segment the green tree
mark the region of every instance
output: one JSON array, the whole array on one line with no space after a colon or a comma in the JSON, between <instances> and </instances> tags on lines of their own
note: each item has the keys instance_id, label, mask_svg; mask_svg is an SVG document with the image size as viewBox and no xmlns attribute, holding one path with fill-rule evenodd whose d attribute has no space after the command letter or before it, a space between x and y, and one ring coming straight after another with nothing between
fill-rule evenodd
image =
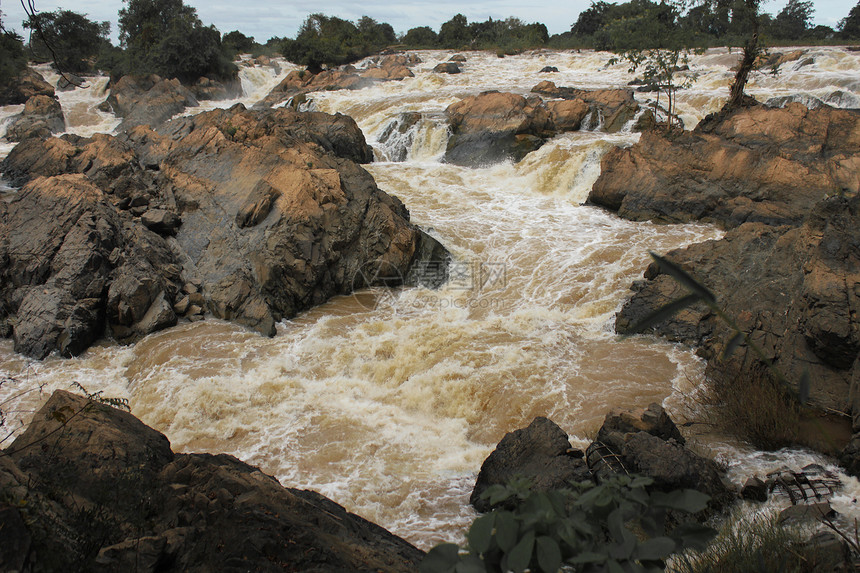
<instances>
[{"instance_id":1,"label":"green tree","mask_svg":"<svg viewBox=\"0 0 860 573\"><path fill-rule=\"evenodd\" d=\"M92 62L109 41L110 22L99 23L89 20L86 15L66 10L39 13L23 22L23 26L31 30L30 49L34 60L40 62L53 61L60 71L78 73L92 70Z\"/></svg>"},{"instance_id":2,"label":"green tree","mask_svg":"<svg viewBox=\"0 0 860 573\"><path fill-rule=\"evenodd\" d=\"M813 2L810 0L789 0L787 4L777 15L770 26L770 30L774 37L781 39L792 40L797 40L803 38L809 28L814 10Z\"/></svg>"},{"instance_id":3,"label":"green tree","mask_svg":"<svg viewBox=\"0 0 860 573\"><path fill-rule=\"evenodd\" d=\"M237 69L231 62L221 44L220 32L212 26L204 26L199 19L195 8L186 5L180 0L123 0L127 4L119 13L120 42L126 49L128 68L131 73L155 73L168 78L178 78L184 82L192 82L203 76L225 79L235 76Z\"/></svg>"},{"instance_id":4,"label":"green tree","mask_svg":"<svg viewBox=\"0 0 860 573\"><path fill-rule=\"evenodd\" d=\"M5 30L2 21L2 12L0 12L0 86L4 86L8 87L12 82L26 67L27 62L22 39L19 35L13 32ZM0 92L7 91L0 87Z\"/></svg>"},{"instance_id":5,"label":"green tree","mask_svg":"<svg viewBox=\"0 0 860 573\"><path fill-rule=\"evenodd\" d=\"M459 49L468 46L471 42L472 37L470 31L467 18L461 14L457 14L448 21L441 25L438 40L440 47L452 49Z\"/></svg>"},{"instance_id":6,"label":"green tree","mask_svg":"<svg viewBox=\"0 0 860 573\"><path fill-rule=\"evenodd\" d=\"M427 48L436 47L438 40L438 35L429 26L422 26L410 29L409 29L402 39L402 42L408 46L418 48Z\"/></svg>"},{"instance_id":7,"label":"green tree","mask_svg":"<svg viewBox=\"0 0 860 573\"><path fill-rule=\"evenodd\" d=\"M227 51L234 54L243 53L250 53L254 48L256 44L253 37L249 37L237 30L234 30L224 35L221 39L222 44Z\"/></svg>"},{"instance_id":8,"label":"green tree","mask_svg":"<svg viewBox=\"0 0 860 573\"><path fill-rule=\"evenodd\" d=\"M604 26L607 21L608 15L611 9L615 5L599 0L592 0L590 7L579 14L577 22L572 25L571 30L573 35L581 38L586 37L591 37L600 29Z\"/></svg>"},{"instance_id":9,"label":"green tree","mask_svg":"<svg viewBox=\"0 0 860 573\"><path fill-rule=\"evenodd\" d=\"M860 0L850 11L848 15L839 22L838 26L841 36L845 39L860 39Z\"/></svg>"}]
</instances>

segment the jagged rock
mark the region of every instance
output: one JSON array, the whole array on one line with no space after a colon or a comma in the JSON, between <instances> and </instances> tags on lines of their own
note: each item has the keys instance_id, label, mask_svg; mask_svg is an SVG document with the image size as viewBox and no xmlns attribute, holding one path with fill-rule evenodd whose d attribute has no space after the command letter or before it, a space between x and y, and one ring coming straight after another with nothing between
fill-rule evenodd
<instances>
[{"instance_id":1,"label":"jagged rock","mask_svg":"<svg viewBox=\"0 0 860 573\"><path fill-rule=\"evenodd\" d=\"M102 107L112 111L123 120L117 128L118 131L125 131L137 125L157 126L189 107L194 107L199 104L193 94L176 79L166 80L155 74L143 76L127 75L111 86L110 94Z\"/></svg>"},{"instance_id":2,"label":"jagged rock","mask_svg":"<svg viewBox=\"0 0 860 573\"><path fill-rule=\"evenodd\" d=\"M17 561L30 564L33 573L64 570L115 571L125 568L141 571L333 571L415 571L423 554L408 543L316 493L282 487L275 479L229 455L174 454L167 439L128 413L58 390L35 416L29 428L14 441L0 460L0 480L13 503L28 502L25 529L10 516L0 543L0 552L17 540L24 553L16 554Z\"/></svg>"},{"instance_id":3,"label":"jagged rock","mask_svg":"<svg viewBox=\"0 0 860 573\"><path fill-rule=\"evenodd\" d=\"M589 105L589 123L593 128L602 122L602 129L610 134L620 131L640 111L640 105L635 101L632 89L602 89L592 90L564 87L558 87L551 81L542 81L532 88L532 92L546 97L559 98L566 100L579 100Z\"/></svg>"},{"instance_id":4,"label":"jagged rock","mask_svg":"<svg viewBox=\"0 0 860 573\"><path fill-rule=\"evenodd\" d=\"M393 268L403 277L413 277L412 269L435 264L435 282L424 286L437 286L447 275L448 255L443 246L408 222L409 213L399 200L380 191L370 175L353 161L371 161L372 152L354 121L346 116L296 112L286 109L248 111L241 105L171 121L157 131L141 125L118 137L101 135L88 139L72 136L20 143L0 165L8 178L23 184L41 174L49 178L31 182L2 213L4 249L8 249L10 264L0 268L0 321L15 324L16 349L40 358L57 348L67 355L80 352L106 329L118 340L126 343L175 321L173 308L186 276L200 281L200 299L189 303L224 320L231 320L267 335L274 334L276 322L337 295L368 286L363 278L376 276L375 268ZM70 289L60 266L39 233L60 226L51 241L79 246L79 257L95 256L90 266L80 264L78 282L90 281L92 289ZM99 207L88 235L72 242L63 223L84 197ZM58 189L65 189L68 196L57 202ZM27 265L35 266L29 273L18 269Z\"/></svg>"},{"instance_id":5,"label":"jagged rock","mask_svg":"<svg viewBox=\"0 0 860 573\"><path fill-rule=\"evenodd\" d=\"M68 91L72 91L77 88L84 85L85 81L82 77L68 72L64 72L57 81L57 89L64 92Z\"/></svg>"},{"instance_id":6,"label":"jagged rock","mask_svg":"<svg viewBox=\"0 0 860 573\"><path fill-rule=\"evenodd\" d=\"M741 490L741 497L744 499L761 502L767 501L768 497L768 491L767 484L757 477L748 478Z\"/></svg>"},{"instance_id":7,"label":"jagged rock","mask_svg":"<svg viewBox=\"0 0 860 573\"><path fill-rule=\"evenodd\" d=\"M540 491L547 491L569 486L571 482L591 481L591 475L582 457L582 453L572 450L567 434L552 421L543 417L537 417L527 428L516 430L505 435L491 454L483 463L469 502L480 512L489 511L492 507L488 500L481 498L481 494L491 485L508 483L513 477L524 477L531 480L533 489Z\"/></svg>"},{"instance_id":8,"label":"jagged rock","mask_svg":"<svg viewBox=\"0 0 860 573\"><path fill-rule=\"evenodd\" d=\"M199 78L189 89L197 101L214 100L220 100L240 97L243 94L241 82L237 76L226 82L216 80L206 77Z\"/></svg>"},{"instance_id":9,"label":"jagged rock","mask_svg":"<svg viewBox=\"0 0 860 573\"><path fill-rule=\"evenodd\" d=\"M5 136L7 140L16 142L33 137L45 138L57 133L65 131L65 122L63 112L59 102L55 98L44 95L36 95L27 100L23 112L13 118L11 123L8 127Z\"/></svg>"},{"instance_id":10,"label":"jagged rock","mask_svg":"<svg viewBox=\"0 0 860 573\"><path fill-rule=\"evenodd\" d=\"M518 161L528 153L540 147L545 138L554 133L549 113L541 100L534 97L527 99L519 95L490 91L466 98L446 108L451 133L444 158L446 162L468 166L482 166L506 160Z\"/></svg>"},{"instance_id":11,"label":"jagged rock","mask_svg":"<svg viewBox=\"0 0 860 573\"><path fill-rule=\"evenodd\" d=\"M13 105L24 104L31 98L37 95L42 95L53 98L55 95L55 90L53 86L44 80L43 76L33 69L28 67L18 76L10 81L8 85L0 86L0 105Z\"/></svg>"},{"instance_id":12,"label":"jagged rock","mask_svg":"<svg viewBox=\"0 0 860 573\"><path fill-rule=\"evenodd\" d=\"M637 144L627 149L614 149L603 157L600 175L589 196L589 202L617 211L620 216L634 220L651 220L667 222L709 221L730 228L749 221L761 221L772 225L800 223L815 203L833 192L856 193L860 187L860 111L825 108L811 110L793 102L782 109L754 106L708 117L693 131L668 134L652 131L644 133Z\"/></svg>"},{"instance_id":13,"label":"jagged rock","mask_svg":"<svg viewBox=\"0 0 860 573\"><path fill-rule=\"evenodd\" d=\"M598 432L596 440L619 450L627 440L629 434L637 433L643 431L666 441L671 439L681 444L686 443L677 427L660 404L652 402L646 409L613 408L606 416L604 422Z\"/></svg>"},{"instance_id":14,"label":"jagged rock","mask_svg":"<svg viewBox=\"0 0 860 573\"><path fill-rule=\"evenodd\" d=\"M432 71L436 73L458 74L462 72L459 66L456 62L446 62L444 63L440 63L435 66Z\"/></svg>"}]
</instances>

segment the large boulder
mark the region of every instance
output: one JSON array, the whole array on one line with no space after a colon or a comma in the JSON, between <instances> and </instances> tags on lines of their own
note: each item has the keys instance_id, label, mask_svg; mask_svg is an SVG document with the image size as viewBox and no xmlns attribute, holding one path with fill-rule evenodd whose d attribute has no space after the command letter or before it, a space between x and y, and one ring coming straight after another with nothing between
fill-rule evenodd
<instances>
[{"instance_id":1,"label":"large boulder","mask_svg":"<svg viewBox=\"0 0 860 573\"><path fill-rule=\"evenodd\" d=\"M450 163L467 166L482 166L506 160L519 161L528 153L540 147L554 131L549 113L539 97L525 98L515 94L490 91L466 98L449 106L446 110L451 135L448 142L444 160Z\"/></svg>"},{"instance_id":2,"label":"large boulder","mask_svg":"<svg viewBox=\"0 0 860 573\"><path fill-rule=\"evenodd\" d=\"M556 86L552 81L542 81L532 88L532 92L548 98L557 98L569 101L579 101L585 103L588 107L586 123L591 129L601 128L604 132L613 133L618 132L630 121L635 118L641 108L634 98L633 89L597 89L593 90Z\"/></svg>"},{"instance_id":3,"label":"large boulder","mask_svg":"<svg viewBox=\"0 0 860 573\"><path fill-rule=\"evenodd\" d=\"M653 487L664 492L681 489L694 489L710 495L710 508L720 509L735 499L735 494L723 482L722 473L716 463L693 452L685 446L685 442L678 429L660 404L653 403L644 409L615 408L608 413L595 440L587 450L588 465L599 479L615 473L633 473L654 479Z\"/></svg>"},{"instance_id":4,"label":"large boulder","mask_svg":"<svg viewBox=\"0 0 860 573\"><path fill-rule=\"evenodd\" d=\"M73 136L21 142L0 165L1 170L24 190L0 212L3 234L0 274L0 317L13 325L18 351L41 358L55 349L76 355L107 329L117 340L130 341L175 323L181 286L189 282L200 286L194 316L204 310L272 336L277 322L337 295L367 286L367 277L396 275L432 287L445 280L448 256L444 247L410 223L408 211L400 201L378 189L370 174L356 163L370 161L372 153L354 121L346 116L296 112L286 109L251 111L240 106L172 120L157 131L141 125L118 137L100 135L87 139ZM413 271L428 265L441 269L432 278ZM90 225L78 231L73 227L78 218ZM67 257L56 258L62 245L69 245Z\"/></svg>"},{"instance_id":5,"label":"large boulder","mask_svg":"<svg viewBox=\"0 0 860 573\"><path fill-rule=\"evenodd\" d=\"M569 484L591 480L591 474L583 459L583 452L572 449L566 433L552 421L543 417L536 417L528 427L507 433L494 450L483 463L469 501L478 511L485 512L493 508L488 499L482 498L482 494L492 485L505 484L518 477L530 479L533 489L540 491L548 491L571 486Z\"/></svg>"},{"instance_id":6,"label":"large boulder","mask_svg":"<svg viewBox=\"0 0 860 573\"><path fill-rule=\"evenodd\" d=\"M16 558L34 572L63 570L114 571L125 569L147 572L192 571L415 571L423 555L415 547L314 492L285 488L273 478L229 455L174 454L165 436L140 422L133 415L64 391L56 391L25 430L0 457L0 482L12 508L25 507L26 520L5 507L2 550L13 544L24 553Z\"/></svg>"},{"instance_id":7,"label":"large boulder","mask_svg":"<svg viewBox=\"0 0 860 573\"><path fill-rule=\"evenodd\" d=\"M102 105L103 109L111 111L123 119L117 130L124 131L138 125L157 126L189 107L196 107L198 103L192 92L182 85L178 79L164 79L157 75L132 75L124 76L111 86L110 94Z\"/></svg>"},{"instance_id":8,"label":"large boulder","mask_svg":"<svg viewBox=\"0 0 860 573\"><path fill-rule=\"evenodd\" d=\"M24 104L31 98L37 95L43 95L53 98L55 95L55 90L53 86L45 80L43 76L33 69L28 67L24 70L17 77L12 79L8 85L0 86L0 105L13 105Z\"/></svg>"},{"instance_id":9,"label":"large boulder","mask_svg":"<svg viewBox=\"0 0 860 573\"><path fill-rule=\"evenodd\" d=\"M32 137L46 138L53 134L65 131L65 122L63 112L59 102L56 98L45 95L36 95L27 100L25 107L21 114L14 116L6 131L5 138L9 141L17 142Z\"/></svg>"},{"instance_id":10,"label":"large boulder","mask_svg":"<svg viewBox=\"0 0 860 573\"><path fill-rule=\"evenodd\" d=\"M707 118L692 132L645 132L635 146L610 151L602 159L601 174L589 195L589 202L613 210L627 219L667 222L709 221L730 229L746 222L757 221L775 225L801 223L815 203L833 192L856 193L860 187L860 111L826 107L810 110L796 102L782 108L746 107Z\"/></svg>"}]
</instances>

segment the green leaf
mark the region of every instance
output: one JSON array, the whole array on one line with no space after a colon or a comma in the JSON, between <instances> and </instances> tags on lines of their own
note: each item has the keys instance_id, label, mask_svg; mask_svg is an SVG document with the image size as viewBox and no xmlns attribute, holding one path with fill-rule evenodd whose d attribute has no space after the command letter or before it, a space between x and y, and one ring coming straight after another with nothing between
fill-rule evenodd
<instances>
[{"instance_id":1,"label":"green leaf","mask_svg":"<svg viewBox=\"0 0 860 573\"><path fill-rule=\"evenodd\" d=\"M624 569L621 566L616 560L610 560L607 562L607 566L609 573L625 573Z\"/></svg>"},{"instance_id":2,"label":"green leaf","mask_svg":"<svg viewBox=\"0 0 860 573\"><path fill-rule=\"evenodd\" d=\"M507 555L507 560L508 568L514 571L514 573L521 573L529 566L535 542L535 537L534 532L530 531L525 535Z\"/></svg>"},{"instance_id":3,"label":"green leaf","mask_svg":"<svg viewBox=\"0 0 860 573\"><path fill-rule=\"evenodd\" d=\"M508 511L497 511L495 523L496 529L496 541L503 552L507 553L513 548L517 541L518 525L515 519L514 514Z\"/></svg>"},{"instance_id":4,"label":"green leaf","mask_svg":"<svg viewBox=\"0 0 860 573\"><path fill-rule=\"evenodd\" d=\"M492 512L476 519L470 528L467 536L469 547L477 553L482 554L489 550L492 539L492 535L496 517L496 513Z\"/></svg>"},{"instance_id":5,"label":"green leaf","mask_svg":"<svg viewBox=\"0 0 860 573\"><path fill-rule=\"evenodd\" d=\"M736 332L730 340L724 349L722 355L723 359L729 358L741 344L745 341L746 337L745 333L741 332Z\"/></svg>"},{"instance_id":6,"label":"green leaf","mask_svg":"<svg viewBox=\"0 0 860 573\"><path fill-rule=\"evenodd\" d=\"M661 270L673 278L693 294L697 294L700 298L710 304L716 304L716 298L714 294L703 285L697 281L682 268L675 263L655 253L650 252L651 257L657 262Z\"/></svg>"},{"instance_id":7,"label":"green leaf","mask_svg":"<svg viewBox=\"0 0 860 573\"><path fill-rule=\"evenodd\" d=\"M702 298L697 294L693 293L684 296L657 309L636 323L631 327L630 332L637 333L664 322L682 310L698 302Z\"/></svg>"},{"instance_id":8,"label":"green leaf","mask_svg":"<svg viewBox=\"0 0 860 573\"><path fill-rule=\"evenodd\" d=\"M607 560L607 555L601 553L583 551L577 555L566 560L568 563L575 564L590 564L602 563Z\"/></svg>"},{"instance_id":9,"label":"green leaf","mask_svg":"<svg viewBox=\"0 0 860 573\"><path fill-rule=\"evenodd\" d=\"M546 573L556 573L561 566L562 556L560 548L557 542L553 539L547 536L541 536L536 539L537 552L537 557L538 563L542 571Z\"/></svg>"},{"instance_id":10,"label":"green leaf","mask_svg":"<svg viewBox=\"0 0 860 573\"><path fill-rule=\"evenodd\" d=\"M426 554L419 567L420 573L452 573L459 559L459 549L457 545L450 543L444 543L433 548Z\"/></svg>"},{"instance_id":11,"label":"green leaf","mask_svg":"<svg viewBox=\"0 0 860 573\"><path fill-rule=\"evenodd\" d=\"M672 539L668 537L656 537L647 540L639 544L635 553L637 559L646 561L657 560L662 560L672 553L677 543Z\"/></svg>"},{"instance_id":12,"label":"green leaf","mask_svg":"<svg viewBox=\"0 0 860 573\"><path fill-rule=\"evenodd\" d=\"M707 494L691 489L685 489L665 493L659 492L652 493L653 506L684 511L690 513L696 513L705 509L710 498Z\"/></svg>"},{"instance_id":13,"label":"green leaf","mask_svg":"<svg viewBox=\"0 0 860 573\"><path fill-rule=\"evenodd\" d=\"M486 568L484 562L476 556L471 554L463 557L459 563L455 567L455 573L486 573Z\"/></svg>"}]
</instances>

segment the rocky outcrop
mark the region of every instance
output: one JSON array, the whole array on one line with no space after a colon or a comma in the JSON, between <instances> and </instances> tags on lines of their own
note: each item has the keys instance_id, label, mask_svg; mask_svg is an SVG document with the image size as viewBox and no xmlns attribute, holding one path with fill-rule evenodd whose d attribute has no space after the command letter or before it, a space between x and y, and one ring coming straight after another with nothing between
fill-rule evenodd
<instances>
[{"instance_id":1,"label":"rocky outcrop","mask_svg":"<svg viewBox=\"0 0 860 573\"><path fill-rule=\"evenodd\" d=\"M436 73L457 74L461 73L462 71L460 67L456 61L450 61L437 64L432 71Z\"/></svg>"},{"instance_id":2,"label":"rocky outcrop","mask_svg":"<svg viewBox=\"0 0 860 573\"><path fill-rule=\"evenodd\" d=\"M14 547L20 571L115 571L127 569L142 572L201 571L415 571L423 555L415 547L315 492L285 488L275 479L229 455L174 454L166 437L126 412L62 391L56 391L36 415L30 425L0 456L0 479L5 503L0 509L4 526L0 552Z\"/></svg>"},{"instance_id":3,"label":"rocky outcrop","mask_svg":"<svg viewBox=\"0 0 860 573\"><path fill-rule=\"evenodd\" d=\"M4 137L8 140L17 142L31 137L48 138L54 133L59 133L65 131L65 123L63 111L57 99L44 95L36 95L27 100L23 113L13 117Z\"/></svg>"},{"instance_id":4,"label":"rocky outcrop","mask_svg":"<svg viewBox=\"0 0 860 573\"><path fill-rule=\"evenodd\" d=\"M106 329L120 341L129 341L176 323L176 312L198 316L201 309L272 336L277 321L361 286L381 268L421 280L411 269L431 262L445 270L449 256L442 246L408 222L409 214L401 202L379 190L370 175L355 162L369 162L372 154L355 122L346 116L295 112L286 109L251 111L240 106L173 120L156 131L141 125L118 137L99 135L89 139L71 136L21 142L0 166L12 182L26 186L0 213L0 277L0 318L12 325L17 351L40 358L56 349L65 355L78 354ZM200 297L181 306L186 294ZM199 293L190 291L186 284L198 285Z\"/></svg>"},{"instance_id":5,"label":"rocky outcrop","mask_svg":"<svg viewBox=\"0 0 860 573\"><path fill-rule=\"evenodd\" d=\"M199 78L189 89L197 101L231 99L241 97L243 93L242 87L240 79L237 76L226 81L220 81L206 77Z\"/></svg>"},{"instance_id":6,"label":"rocky outcrop","mask_svg":"<svg viewBox=\"0 0 860 573\"><path fill-rule=\"evenodd\" d=\"M663 491L683 489L695 489L711 496L709 504L712 509L719 510L737 498L735 493L726 486L722 479L722 473L716 463L693 452L685 446L685 441L678 429L663 408L658 403L653 403L645 409L631 409L615 408L608 413L594 442L587 450L588 465L599 479L611 474L628 472L652 478L654 488Z\"/></svg>"},{"instance_id":7,"label":"rocky outcrop","mask_svg":"<svg viewBox=\"0 0 860 573\"><path fill-rule=\"evenodd\" d=\"M33 69L28 67L19 75L7 84L9 85L0 86L0 105L15 105L24 104L31 98L38 95L43 95L53 98L55 95L55 90L53 86L44 80L43 76Z\"/></svg>"},{"instance_id":8,"label":"rocky outcrop","mask_svg":"<svg viewBox=\"0 0 860 573\"><path fill-rule=\"evenodd\" d=\"M478 511L485 512L493 508L488 499L483 498L482 494L492 485L505 484L517 477L530 479L533 490L546 491L567 487L573 482L591 481L591 474L583 459L583 452L572 449L566 433L552 421L543 417L537 417L527 428L516 430L505 435L491 454L483 463L469 501Z\"/></svg>"},{"instance_id":9,"label":"rocky outcrop","mask_svg":"<svg viewBox=\"0 0 860 573\"><path fill-rule=\"evenodd\" d=\"M110 94L101 107L106 111L111 111L123 120L118 127L117 131L125 131L135 126L142 125L157 126L189 107L194 107L199 104L193 94L176 79L168 80L152 74L144 76L128 75L111 85Z\"/></svg>"},{"instance_id":10,"label":"rocky outcrop","mask_svg":"<svg viewBox=\"0 0 860 573\"><path fill-rule=\"evenodd\" d=\"M511 93L485 92L477 96L471 96L449 106L446 110L451 135L448 142L444 161L458 165L482 166L506 160L518 161L528 153L540 147L548 137L554 133L550 115L541 99L535 96L528 99Z\"/></svg>"},{"instance_id":11,"label":"rocky outcrop","mask_svg":"<svg viewBox=\"0 0 860 573\"><path fill-rule=\"evenodd\" d=\"M634 100L633 89L602 89L592 90L564 87L557 87L553 82L543 81L533 87L532 92L544 97L580 101L588 105L587 119L586 123L590 129L598 129L610 133L618 132L640 112L640 105Z\"/></svg>"},{"instance_id":12,"label":"rocky outcrop","mask_svg":"<svg viewBox=\"0 0 860 573\"><path fill-rule=\"evenodd\" d=\"M326 70L316 73L306 70L290 72L263 100L255 104L255 108L267 108L306 94L319 91L353 90L365 88L383 81L396 81L415 76L409 67L422 62L416 54L391 54L368 59L363 68L359 69L352 65L348 65Z\"/></svg>"},{"instance_id":13,"label":"rocky outcrop","mask_svg":"<svg viewBox=\"0 0 860 573\"><path fill-rule=\"evenodd\" d=\"M764 222L772 225L799 224L815 204L827 195L835 193L856 193L860 187L860 111L824 107L813 111L795 102L781 109L754 106L707 118L691 132L661 133L655 130L644 133L637 144L629 148L611 150L602 160L601 173L589 196L589 202L613 210L627 219L667 222L709 221L730 229L746 222Z\"/></svg>"}]
</instances>

